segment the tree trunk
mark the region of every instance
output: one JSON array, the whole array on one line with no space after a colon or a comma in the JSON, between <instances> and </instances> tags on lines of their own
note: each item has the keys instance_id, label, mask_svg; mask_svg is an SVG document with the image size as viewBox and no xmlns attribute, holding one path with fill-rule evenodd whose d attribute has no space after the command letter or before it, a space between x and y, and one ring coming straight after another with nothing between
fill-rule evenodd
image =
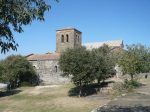
<instances>
[{"instance_id":1,"label":"tree trunk","mask_svg":"<svg viewBox=\"0 0 150 112\"><path fill-rule=\"evenodd\" d=\"M82 84L80 80L79 85L79 97L83 96L82 95Z\"/></svg>"},{"instance_id":2,"label":"tree trunk","mask_svg":"<svg viewBox=\"0 0 150 112\"><path fill-rule=\"evenodd\" d=\"M133 76L135 75L131 74L130 73L131 79L132 81L134 77Z\"/></svg>"},{"instance_id":3,"label":"tree trunk","mask_svg":"<svg viewBox=\"0 0 150 112\"><path fill-rule=\"evenodd\" d=\"M100 85L100 79L97 80L98 85Z\"/></svg>"},{"instance_id":4,"label":"tree trunk","mask_svg":"<svg viewBox=\"0 0 150 112\"><path fill-rule=\"evenodd\" d=\"M100 92L100 79L97 80L98 86L98 88L96 92Z\"/></svg>"}]
</instances>

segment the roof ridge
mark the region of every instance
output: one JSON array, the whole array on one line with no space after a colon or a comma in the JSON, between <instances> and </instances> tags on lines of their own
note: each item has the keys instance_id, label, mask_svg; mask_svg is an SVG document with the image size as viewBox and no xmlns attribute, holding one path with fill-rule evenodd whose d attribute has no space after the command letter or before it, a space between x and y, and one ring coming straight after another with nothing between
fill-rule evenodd
<instances>
[{"instance_id":1,"label":"roof ridge","mask_svg":"<svg viewBox=\"0 0 150 112\"><path fill-rule=\"evenodd\" d=\"M83 43L83 45L86 44L93 44L98 43L102 43L115 42L120 42L118 41L123 42L123 40L119 39L121 40L116 40L106 41L94 42Z\"/></svg>"}]
</instances>

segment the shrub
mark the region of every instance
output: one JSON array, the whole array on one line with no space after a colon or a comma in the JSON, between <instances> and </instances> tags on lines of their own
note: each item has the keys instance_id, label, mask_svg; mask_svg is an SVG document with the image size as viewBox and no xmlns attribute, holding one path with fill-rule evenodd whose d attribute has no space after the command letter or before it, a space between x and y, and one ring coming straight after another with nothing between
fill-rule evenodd
<instances>
[{"instance_id":1,"label":"shrub","mask_svg":"<svg viewBox=\"0 0 150 112\"><path fill-rule=\"evenodd\" d=\"M5 59L6 60L0 61L0 65L3 67L0 67L0 81L4 82L8 82L10 86L10 89L15 88L22 84L22 82L27 82L31 84L32 85L36 85L38 80L38 76L37 76L35 71L33 67L30 62L27 61L25 57L18 55L14 56L10 56Z\"/></svg>"},{"instance_id":2,"label":"shrub","mask_svg":"<svg viewBox=\"0 0 150 112\"><path fill-rule=\"evenodd\" d=\"M120 82L114 83L113 88L113 93L112 93L114 96L123 94L124 93L133 92L134 89L139 87L141 84L137 82L139 81L135 80L129 80L125 79L124 82Z\"/></svg>"},{"instance_id":3,"label":"shrub","mask_svg":"<svg viewBox=\"0 0 150 112\"><path fill-rule=\"evenodd\" d=\"M140 82L139 84L137 80L126 80L128 79L124 80L124 87L126 90L130 90L129 91L134 89L140 86Z\"/></svg>"}]
</instances>

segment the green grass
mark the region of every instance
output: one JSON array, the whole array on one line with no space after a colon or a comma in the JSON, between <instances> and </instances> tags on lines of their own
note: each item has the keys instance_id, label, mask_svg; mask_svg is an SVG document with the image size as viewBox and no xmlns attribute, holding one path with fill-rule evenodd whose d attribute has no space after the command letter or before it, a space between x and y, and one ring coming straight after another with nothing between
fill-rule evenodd
<instances>
[{"instance_id":1,"label":"green grass","mask_svg":"<svg viewBox=\"0 0 150 112\"><path fill-rule=\"evenodd\" d=\"M102 103L104 101L94 100L88 100L87 98L69 97L68 94L69 89L74 86L71 84L53 88L48 88L36 89L33 87L20 88L21 92L12 95L0 97L0 112L89 112L95 108L99 107Z\"/></svg>"}]
</instances>

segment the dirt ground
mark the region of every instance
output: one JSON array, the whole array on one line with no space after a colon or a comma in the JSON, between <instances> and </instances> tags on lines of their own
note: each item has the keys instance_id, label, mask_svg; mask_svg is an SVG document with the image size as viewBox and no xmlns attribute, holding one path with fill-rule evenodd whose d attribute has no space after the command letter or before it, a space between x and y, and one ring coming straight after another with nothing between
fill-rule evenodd
<instances>
[{"instance_id":1,"label":"dirt ground","mask_svg":"<svg viewBox=\"0 0 150 112\"><path fill-rule=\"evenodd\" d=\"M92 111L95 112L109 112L107 111L112 112L150 112L150 77L147 79L143 79L145 78L140 79L140 82L144 85L134 91L133 93L129 93L125 95L121 96L119 96L111 101L105 106L100 108L98 108L95 110Z\"/></svg>"}]
</instances>

